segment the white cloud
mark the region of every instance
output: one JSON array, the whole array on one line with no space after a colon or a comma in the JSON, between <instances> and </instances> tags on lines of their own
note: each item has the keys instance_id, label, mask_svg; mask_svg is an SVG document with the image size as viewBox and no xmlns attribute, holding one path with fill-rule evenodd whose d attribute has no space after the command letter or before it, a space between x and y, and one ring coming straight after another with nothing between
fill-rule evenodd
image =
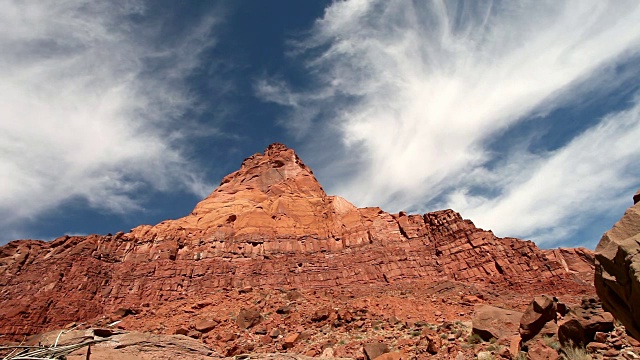
<instances>
[{"instance_id":1,"label":"white cloud","mask_svg":"<svg viewBox=\"0 0 640 360\"><path fill-rule=\"evenodd\" d=\"M202 195L207 191L184 156L180 131L182 116L195 102L185 86L185 78L199 65L201 52L213 46L213 30L218 20L205 16L176 42L161 37L162 24L158 21L140 25L145 9L141 2L131 1L88 2L72 0L49 2L31 2L2 0L0 4L0 129L0 226L15 226L21 219L32 218L69 200L84 199L94 207L122 213L140 207L135 193L143 188L166 190L176 187Z\"/></svg>"},{"instance_id":2,"label":"white cloud","mask_svg":"<svg viewBox=\"0 0 640 360\"><path fill-rule=\"evenodd\" d=\"M608 116L597 125L576 137L566 146L554 152L534 157L528 153L520 152L513 155L510 160L486 178L480 177L473 180L482 182L485 187L498 186L503 190L500 195L492 198L470 195L465 188L449 194L447 206L457 209L481 226L497 228L502 236L534 237L540 243L549 243L566 237L586 222L591 221L594 214L605 214L618 207L629 207L632 192L628 191L637 186L640 175L640 101L636 103L631 109ZM499 178L502 183L493 183L494 178Z\"/></svg>"},{"instance_id":3,"label":"white cloud","mask_svg":"<svg viewBox=\"0 0 640 360\"><path fill-rule=\"evenodd\" d=\"M380 205L389 210L424 209L448 194L455 204L482 219L483 226L529 236L549 232L558 222L549 218L564 219L579 206L585 206L594 197L582 196L547 209L528 206L524 199L539 195L534 179L552 179L544 187L547 201L567 192L573 175L566 176L567 168L563 165L589 143L576 138L565 148L553 154L533 154L515 147L509 161L497 169L490 169L487 164L496 159L488 144L507 130L526 119L533 121L561 105L580 101L575 96L589 94L612 76L621 76L610 68L638 54L640 47L640 4L635 1L604 2L600 1L460 2L429 1L415 2L391 1L336 1L316 23L309 37L298 43L294 56L307 56L309 73L315 75L313 89L296 93L279 85L266 96L258 90L265 100L283 99L275 94L278 90L294 101L275 101L292 107L288 125L297 132L307 128L308 141L313 142L319 128L328 125L340 136L344 152L333 156L327 168L334 167L341 155L348 158L350 175L339 165L338 177L327 187L360 205ZM576 188L583 192L599 192L605 195L620 196L621 184L615 181L633 157L612 152L625 163L608 170L601 169L607 162L596 155L579 158L582 165L572 170L587 176L601 176L599 181L583 181ZM594 137L607 131L610 142L626 133L610 129L629 118L628 114L608 119L582 137ZM480 180L501 184L494 196L480 199L456 190L477 186ZM628 150L637 157L640 153L638 145L630 144ZM626 71L627 79L639 75L637 66L634 71ZM302 125L295 123L298 114L303 121ZM534 163L522 165L524 157Z\"/></svg>"}]
</instances>

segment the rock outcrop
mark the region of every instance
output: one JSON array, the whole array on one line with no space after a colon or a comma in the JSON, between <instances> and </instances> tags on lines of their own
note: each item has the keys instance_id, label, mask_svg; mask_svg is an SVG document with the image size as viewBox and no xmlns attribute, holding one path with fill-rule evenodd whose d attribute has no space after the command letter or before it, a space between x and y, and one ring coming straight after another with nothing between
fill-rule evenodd
<instances>
[{"instance_id":1,"label":"rock outcrop","mask_svg":"<svg viewBox=\"0 0 640 360\"><path fill-rule=\"evenodd\" d=\"M64 358L70 360L83 360L87 359L104 360L116 359L121 360L235 360L239 357L226 357L216 353L200 341L186 336L178 335L163 335L107 329L88 329L84 330L58 330L34 336L21 345L25 346L36 346L42 349L53 348L54 344L58 347L72 346L93 340L98 342L87 346L79 347ZM310 360L314 358L308 356L292 354L266 354L253 354L244 358L255 360ZM325 360L351 360L346 358L325 357ZM0 350L0 356L6 355L11 349ZM34 359L36 357L22 357Z\"/></svg>"},{"instance_id":2,"label":"rock outcrop","mask_svg":"<svg viewBox=\"0 0 640 360\"><path fill-rule=\"evenodd\" d=\"M595 341L595 334L598 332L608 333L614 329L614 319L610 312L603 311L602 307L596 299L583 299L581 306L570 309L558 328L558 337L561 344L565 344L569 343L583 347L590 342Z\"/></svg>"},{"instance_id":3,"label":"rock outcrop","mask_svg":"<svg viewBox=\"0 0 640 360\"><path fill-rule=\"evenodd\" d=\"M579 305L568 306L554 296L543 295L534 297L524 313L484 305L476 309L471 336L466 340L471 344L478 343L474 335L486 340L492 338L491 345L476 351L478 360L483 354L488 359L504 358L509 359L525 358L533 360L602 358L629 359L639 359L640 343L627 335L624 326L617 326L612 314L603 310L600 301L596 298L588 296L582 298ZM519 335L517 329L519 321Z\"/></svg>"},{"instance_id":4,"label":"rock outcrop","mask_svg":"<svg viewBox=\"0 0 640 360\"><path fill-rule=\"evenodd\" d=\"M580 248L562 248L542 250L549 259L559 262L567 272L571 273L580 274L593 272L595 267L594 263L595 261L594 257L595 255L593 251L582 247Z\"/></svg>"},{"instance_id":5,"label":"rock outcrop","mask_svg":"<svg viewBox=\"0 0 640 360\"><path fill-rule=\"evenodd\" d=\"M520 334L523 341L527 341L535 337L545 326L545 325L551 321L556 321L557 317L556 313L557 309L556 301L552 298L546 295L542 295L534 298L533 300L523 315L520 320Z\"/></svg>"},{"instance_id":6,"label":"rock outcrop","mask_svg":"<svg viewBox=\"0 0 640 360\"><path fill-rule=\"evenodd\" d=\"M640 202L640 197L638 193L634 197L634 205L628 209L620 220L608 231L602 237L596 249L596 260L595 285L598 296L601 298L604 308L611 313L624 324L626 328L636 339L640 339Z\"/></svg>"},{"instance_id":7,"label":"rock outcrop","mask_svg":"<svg viewBox=\"0 0 640 360\"><path fill-rule=\"evenodd\" d=\"M163 335L144 333L120 331L115 331L107 329L87 329L89 330L54 331L32 337L26 344L31 345L51 346L56 343L60 346L75 344L91 339L101 341L89 347L83 347L67 356L67 360L104 359L134 360L169 359L182 360L191 359L195 360L216 359L225 359L199 341L186 336L178 335Z\"/></svg>"},{"instance_id":8,"label":"rock outcrop","mask_svg":"<svg viewBox=\"0 0 640 360\"><path fill-rule=\"evenodd\" d=\"M476 314L472 320L473 332L485 341L489 341L493 338L495 339L508 338L518 334L518 327L523 313L512 310L504 309L488 305L479 305L476 310Z\"/></svg>"},{"instance_id":9,"label":"rock outcrop","mask_svg":"<svg viewBox=\"0 0 640 360\"><path fill-rule=\"evenodd\" d=\"M188 215L180 219L164 221L154 226L142 225L130 231L113 235L65 236L50 242L29 240L15 241L0 248L0 333L15 336L38 333L70 323L109 315L121 308L135 308L192 298L224 288L272 288L284 286L312 288L391 283L409 280L447 281L454 280L482 284L502 284L515 291L551 283L561 288L572 280L571 273L580 261L563 255L563 262L548 256L531 242L510 238L498 238L492 232L480 229L451 209L421 215L389 214L378 208L358 208L341 197L327 195L308 168L293 151L280 144L272 144L261 154L256 154L246 159L239 170L223 178L221 184Z\"/></svg>"}]
</instances>

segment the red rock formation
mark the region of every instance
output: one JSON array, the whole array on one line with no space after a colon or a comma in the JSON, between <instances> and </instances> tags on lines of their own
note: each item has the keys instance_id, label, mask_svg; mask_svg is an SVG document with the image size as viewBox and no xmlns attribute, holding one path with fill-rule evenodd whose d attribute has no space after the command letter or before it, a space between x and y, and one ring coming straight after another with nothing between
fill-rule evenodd
<instances>
[{"instance_id":1,"label":"red rock formation","mask_svg":"<svg viewBox=\"0 0 640 360\"><path fill-rule=\"evenodd\" d=\"M634 205L627 209L622 218L608 231L602 237L596 249L596 259L595 286L598 295L602 301L604 309L610 312L625 325L627 329L635 338L640 340L640 190L633 197Z\"/></svg>"},{"instance_id":2,"label":"red rock formation","mask_svg":"<svg viewBox=\"0 0 640 360\"><path fill-rule=\"evenodd\" d=\"M65 236L49 242L27 240L12 242L0 248L0 333L14 335L38 333L74 321L80 321L111 313L117 309L184 299L225 287L332 287L338 285L387 283L415 279L436 281L452 280L509 285L513 290L547 281L560 281L566 278L569 261L562 262L550 259L531 242L510 238L497 238L492 232L479 229L452 210L437 211L423 215L389 214L378 208L357 208L344 199L336 196L327 196L309 169L292 150L280 144L273 144L262 154L256 154L246 159L239 170L223 178L220 186L183 218L135 228L131 232L105 236Z\"/></svg>"},{"instance_id":3,"label":"red rock formation","mask_svg":"<svg viewBox=\"0 0 640 360\"><path fill-rule=\"evenodd\" d=\"M560 263L567 272L572 273L588 273L593 272L595 267L594 262L594 252L585 248L560 248L556 249L542 250L550 260L554 260Z\"/></svg>"}]
</instances>

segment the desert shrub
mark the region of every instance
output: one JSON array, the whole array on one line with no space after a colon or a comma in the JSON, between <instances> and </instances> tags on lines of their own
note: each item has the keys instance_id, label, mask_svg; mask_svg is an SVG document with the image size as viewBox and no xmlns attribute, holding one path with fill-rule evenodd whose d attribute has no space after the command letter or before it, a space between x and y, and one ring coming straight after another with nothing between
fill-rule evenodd
<instances>
[{"instance_id":1,"label":"desert shrub","mask_svg":"<svg viewBox=\"0 0 640 360\"><path fill-rule=\"evenodd\" d=\"M477 334L471 334L467 339L467 343L472 344L479 344L483 342L482 338Z\"/></svg>"},{"instance_id":2,"label":"desert shrub","mask_svg":"<svg viewBox=\"0 0 640 360\"><path fill-rule=\"evenodd\" d=\"M561 359L568 360L592 360L592 357L588 353L585 348L581 347L576 347L571 341L562 348L562 352Z\"/></svg>"},{"instance_id":3,"label":"desert shrub","mask_svg":"<svg viewBox=\"0 0 640 360\"><path fill-rule=\"evenodd\" d=\"M487 351L481 351L481 352L477 354L477 359L480 360L496 360L496 357L491 353Z\"/></svg>"},{"instance_id":4,"label":"desert shrub","mask_svg":"<svg viewBox=\"0 0 640 360\"><path fill-rule=\"evenodd\" d=\"M555 339L553 337L545 336L543 339L545 344L553 349L557 351L559 351L560 347L561 347L559 342Z\"/></svg>"},{"instance_id":5,"label":"desert shrub","mask_svg":"<svg viewBox=\"0 0 640 360\"><path fill-rule=\"evenodd\" d=\"M527 353L522 351L520 351L517 356L516 356L514 360L527 360Z\"/></svg>"}]
</instances>

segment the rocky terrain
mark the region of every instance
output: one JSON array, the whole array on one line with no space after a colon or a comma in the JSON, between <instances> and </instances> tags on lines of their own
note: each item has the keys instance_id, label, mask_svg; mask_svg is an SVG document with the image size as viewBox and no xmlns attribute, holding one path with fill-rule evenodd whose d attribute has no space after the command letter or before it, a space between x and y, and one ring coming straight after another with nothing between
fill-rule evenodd
<instances>
[{"instance_id":1,"label":"rocky terrain","mask_svg":"<svg viewBox=\"0 0 640 360\"><path fill-rule=\"evenodd\" d=\"M31 240L14 241L0 248L0 340L12 341L68 326L80 331L106 328L127 333L133 331L197 342L211 351L206 356L234 356L259 353L297 354L312 357L374 358L374 354L392 358L473 358L483 349L499 357L498 345L505 348L506 335L497 337L501 344L468 341L475 335L473 321L483 307L489 305L525 314L535 295L552 294L561 300L552 302L555 315L558 302L573 310L585 305L582 297L593 297L594 254L586 249L539 250L533 242L510 238L498 238L491 232L480 229L451 209L419 215L389 214L378 208L357 208L341 197L326 195L311 171L292 150L280 144L272 144L262 153L246 158L239 170L225 177L219 186L184 218L140 226L127 233L62 237L50 242ZM516 358L531 339L521 338L516 352L502 355ZM567 312L543 322L559 324ZM94 346L95 350L108 347L109 340Z\"/></svg>"}]
</instances>

